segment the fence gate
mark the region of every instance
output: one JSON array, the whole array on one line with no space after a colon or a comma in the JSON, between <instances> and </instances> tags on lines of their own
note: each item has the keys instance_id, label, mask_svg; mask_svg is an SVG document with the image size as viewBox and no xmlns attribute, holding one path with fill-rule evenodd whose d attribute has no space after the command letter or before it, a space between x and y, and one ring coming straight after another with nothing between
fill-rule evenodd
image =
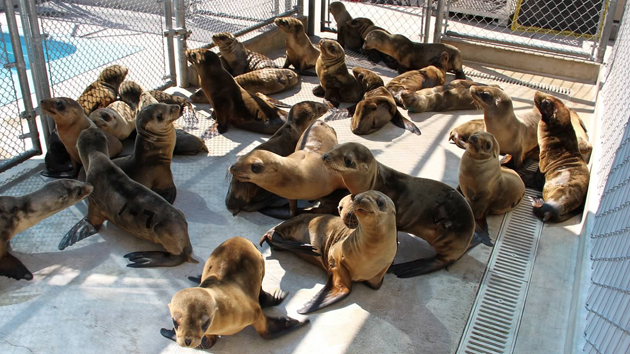
<instances>
[{"instance_id":1,"label":"fence gate","mask_svg":"<svg viewBox=\"0 0 630 354\"><path fill-rule=\"evenodd\" d=\"M591 60L602 61L606 43L612 23L612 16L606 16L609 8L614 9L617 0L589 0L579 1L557 0L448 0L445 35L449 37L456 37L528 48Z\"/></svg>"}]
</instances>

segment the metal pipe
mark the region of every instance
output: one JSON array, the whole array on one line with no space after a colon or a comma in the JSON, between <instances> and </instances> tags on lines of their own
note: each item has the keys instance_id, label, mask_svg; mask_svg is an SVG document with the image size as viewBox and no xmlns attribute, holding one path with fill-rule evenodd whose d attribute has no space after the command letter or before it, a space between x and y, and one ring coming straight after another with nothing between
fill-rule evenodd
<instances>
[{"instance_id":1,"label":"metal pipe","mask_svg":"<svg viewBox=\"0 0 630 354\"><path fill-rule=\"evenodd\" d=\"M316 7L315 0L309 0L308 5L308 25L307 34L312 37L315 33L315 17Z\"/></svg>"},{"instance_id":2,"label":"metal pipe","mask_svg":"<svg viewBox=\"0 0 630 354\"><path fill-rule=\"evenodd\" d=\"M173 23L172 4L171 0L164 0L164 4L165 26L168 33L166 36L167 52L168 60L169 76L164 78L171 82L177 82L177 76L175 59L174 40L172 33L173 27Z\"/></svg>"},{"instance_id":3,"label":"metal pipe","mask_svg":"<svg viewBox=\"0 0 630 354\"><path fill-rule=\"evenodd\" d=\"M442 29L442 24L444 16L444 0L437 0L437 9L435 27L433 38L433 43L440 43L441 39Z\"/></svg>"},{"instance_id":4,"label":"metal pipe","mask_svg":"<svg viewBox=\"0 0 630 354\"><path fill-rule=\"evenodd\" d=\"M22 14L21 18L23 25L25 38L32 57L30 61L34 85L36 96L38 101L51 97L51 93L43 46L44 37L41 35L38 22L35 1L19 0L20 9ZM42 125L46 145L48 145L48 139L55 126L54 120L38 109Z\"/></svg>"},{"instance_id":5,"label":"metal pipe","mask_svg":"<svg viewBox=\"0 0 630 354\"><path fill-rule=\"evenodd\" d=\"M304 14L304 0L298 0L297 3L297 13L299 16L303 16ZM287 9L288 11L288 8Z\"/></svg>"},{"instance_id":6,"label":"metal pipe","mask_svg":"<svg viewBox=\"0 0 630 354\"><path fill-rule=\"evenodd\" d=\"M320 13L321 11L320 27L320 31L322 31L322 33L327 26L328 28L327 24L328 22L323 19L327 18L328 20L330 19L326 16L328 12L326 10L327 6L325 5L327 4L329 0L320 0L321 4ZM313 1L315 0L310 0Z\"/></svg>"},{"instance_id":7,"label":"metal pipe","mask_svg":"<svg viewBox=\"0 0 630 354\"><path fill-rule=\"evenodd\" d=\"M0 173L1 173L35 156L41 155L43 152L35 149L30 149L13 157L7 160L3 160L0 164Z\"/></svg>"},{"instance_id":8,"label":"metal pipe","mask_svg":"<svg viewBox=\"0 0 630 354\"><path fill-rule=\"evenodd\" d=\"M612 31L612 27L614 22L614 17L616 10L618 0L611 0L609 2L604 1L602 5L604 10L601 12L606 14L604 25L596 48L594 48L591 54L591 58L594 58L597 62L602 63L604 58L606 48ZM597 53L596 58L593 54L595 49L597 49ZM605 7L608 2L608 7L608 8Z\"/></svg>"},{"instance_id":9,"label":"metal pipe","mask_svg":"<svg viewBox=\"0 0 630 354\"><path fill-rule=\"evenodd\" d=\"M188 65L186 57L187 44L186 40L188 36L185 25L185 13L186 9L185 4L185 0L174 0L176 16L175 17L175 26L179 29L184 29L183 34L179 34L177 40L177 50L178 60L179 76L178 74L179 87L185 88L189 86L188 69Z\"/></svg>"},{"instance_id":10,"label":"metal pipe","mask_svg":"<svg viewBox=\"0 0 630 354\"><path fill-rule=\"evenodd\" d=\"M426 14L425 19L424 34L424 38L423 42L425 43L429 43L430 36L429 36L431 20L432 16L432 0L427 0L426 3Z\"/></svg>"},{"instance_id":11,"label":"metal pipe","mask_svg":"<svg viewBox=\"0 0 630 354\"><path fill-rule=\"evenodd\" d=\"M26 119L28 124L30 137L32 141L33 148L37 153L34 155L38 155L42 153L42 148L35 119L36 115L34 111L33 106L24 57L24 54L22 50L19 32L15 15L13 0L4 0L4 4L8 27L14 53L15 62L15 66L17 70L19 83L24 107L24 112L19 116Z\"/></svg>"}]
</instances>

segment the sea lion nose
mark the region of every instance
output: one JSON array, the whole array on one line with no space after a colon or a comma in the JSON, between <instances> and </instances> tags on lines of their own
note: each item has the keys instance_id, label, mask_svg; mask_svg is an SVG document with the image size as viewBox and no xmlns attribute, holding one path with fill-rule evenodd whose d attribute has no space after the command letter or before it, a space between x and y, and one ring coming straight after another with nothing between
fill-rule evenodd
<instances>
[{"instance_id":1,"label":"sea lion nose","mask_svg":"<svg viewBox=\"0 0 630 354\"><path fill-rule=\"evenodd\" d=\"M186 346L190 346L192 341L191 339L185 339L185 342Z\"/></svg>"},{"instance_id":2,"label":"sea lion nose","mask_svg":"<svg viewBox=\"0 0 630 354\"><path fill-rule=\"evenodd\" d=\"M358 204L359 202L360 204L363 199L363 196L356 196L358 197L354 198L354 202Z\"/></svg>"},{"instance_id":3,"label":"sea lion nose","mask_svg":"<svg viewBox=\"0 0 630 354\"><path fill-rule=\"evenodd\" d=\"M475 135L472 135L470 139L471 141L476 142L478 139L479 138Z\"/></svg>"}]
</instances>

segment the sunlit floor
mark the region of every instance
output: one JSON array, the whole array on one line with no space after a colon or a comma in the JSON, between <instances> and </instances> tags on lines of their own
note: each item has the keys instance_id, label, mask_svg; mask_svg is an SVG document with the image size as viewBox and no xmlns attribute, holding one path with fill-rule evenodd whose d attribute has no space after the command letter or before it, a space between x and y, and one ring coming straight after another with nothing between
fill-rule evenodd
<instances>
[{"instance_id":1,"label":"sunlit floor","mask_svg":"<svg viewBox=\"0 0 630 354\"><path fill-rule=\"evenodd\" d=\"M176 291L193 285L185 277L200 274L203 264L185 264L174 268L140 269L127 268L123 254L134 251L160 249L155 245L135 239L111 224L105 224L100 233L61 252L57 250L58 241L86 212L85 203L79 203L15 237L12 242L13 252L35 275L33 281L16 281L0 277L0 352L6 354L31 353L167 353L189 352L159 335L160 328L172 326L167 305ZM233 336L222 337L209 352L228 353L453 353L457 347L492 249L480 245L446 270L410 279L399 279L388 273L381 289L376 292L360 284L355 285L350 296L342 302L309 316L310 324L281 338L264 341L251 327ZM216 246L231 236L243 236L255 242L279 221L259 214L243 212L233 217L223 204L228 185L227 167L237 159L268 138L232 127L224 135L207 141L209 156L174 157L172 167L179 194L175 203L187 216L195 257L203 263ZM375 134L359 137L350 132L349 119L331 122L341 142L355 141L366 144L381 163L415 176L440 180L454 187L457 183L459 160L463 151L447 141L450 129L470 119L482 117L482 111L462 111L443 114L426 113L409 115L423 133L417 136L389 124ZM317 293L326 281L326 272L288 253L274 253L266 245L260 249L266 259L266 275L262 286L269 291L278 288L291 293L284 303L265 312L272 315L285 314L301 319L296 310ZM592 86L517 74L471 65L475 69L493 75L571 88L571 97L560 95L588 122L593 110L594 91ZM0 193L15 195L27 193L46 183L38 173L44 160L37 158L1 176L5 183ZM418 238L401 233L396 263L432 254L431 248ZM298 87L273 96L288 103L319 99L310 93L318 79L305 76ZM523 86L501 83L501 87L512 95L517 113L531 109L534 90ZM358 58L350 58L349 64L377 70L387 81L395 76L394 72ZM202 134L210 125L208 105L198 107L199 123L193 133ZM564 225L545 228L545 234L571 233L579 221L572 219ZM489 221L492 238L496 236L502 217L491 217ZM189 96L195 88L170 90ZM569 247L577 247L573 237Z\"/></svg>"}]
</instances>

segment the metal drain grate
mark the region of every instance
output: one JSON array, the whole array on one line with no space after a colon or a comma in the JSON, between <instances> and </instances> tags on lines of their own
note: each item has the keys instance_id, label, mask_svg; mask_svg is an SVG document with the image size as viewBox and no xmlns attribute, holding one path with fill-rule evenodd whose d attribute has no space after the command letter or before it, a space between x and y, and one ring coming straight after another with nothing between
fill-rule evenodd
<instances>
[{"instance_id":1,"label":"metal drain grate","mask_svg":"<svg viewBox=\"0 0 630 354\"><path fill-rule=\"evenodd\" d=\"M513 78L497 76L479 72L478 71L464 70L465 75L468 77L473 77L481 79L518 85L528 87L534 89L551 93L555 93L572 97L573 95L572 89L539 83L526 81Z\"/></svg>"},{"instance_id":2,"label":"metal drain grate","mask_svg":"<svg viewBox=\"0 0 630 354\"><path fill-rule=\"evenodd\" d=\"M521 319L533 266L537 251L543 224L533 215L529 198L540 195L535 190L527 189L524 197L520 204L512 211L505 215L485 274L481 282L479 291L458 348L457 354L497 354L512 353Z\"/></svg>"}]
</instances>

